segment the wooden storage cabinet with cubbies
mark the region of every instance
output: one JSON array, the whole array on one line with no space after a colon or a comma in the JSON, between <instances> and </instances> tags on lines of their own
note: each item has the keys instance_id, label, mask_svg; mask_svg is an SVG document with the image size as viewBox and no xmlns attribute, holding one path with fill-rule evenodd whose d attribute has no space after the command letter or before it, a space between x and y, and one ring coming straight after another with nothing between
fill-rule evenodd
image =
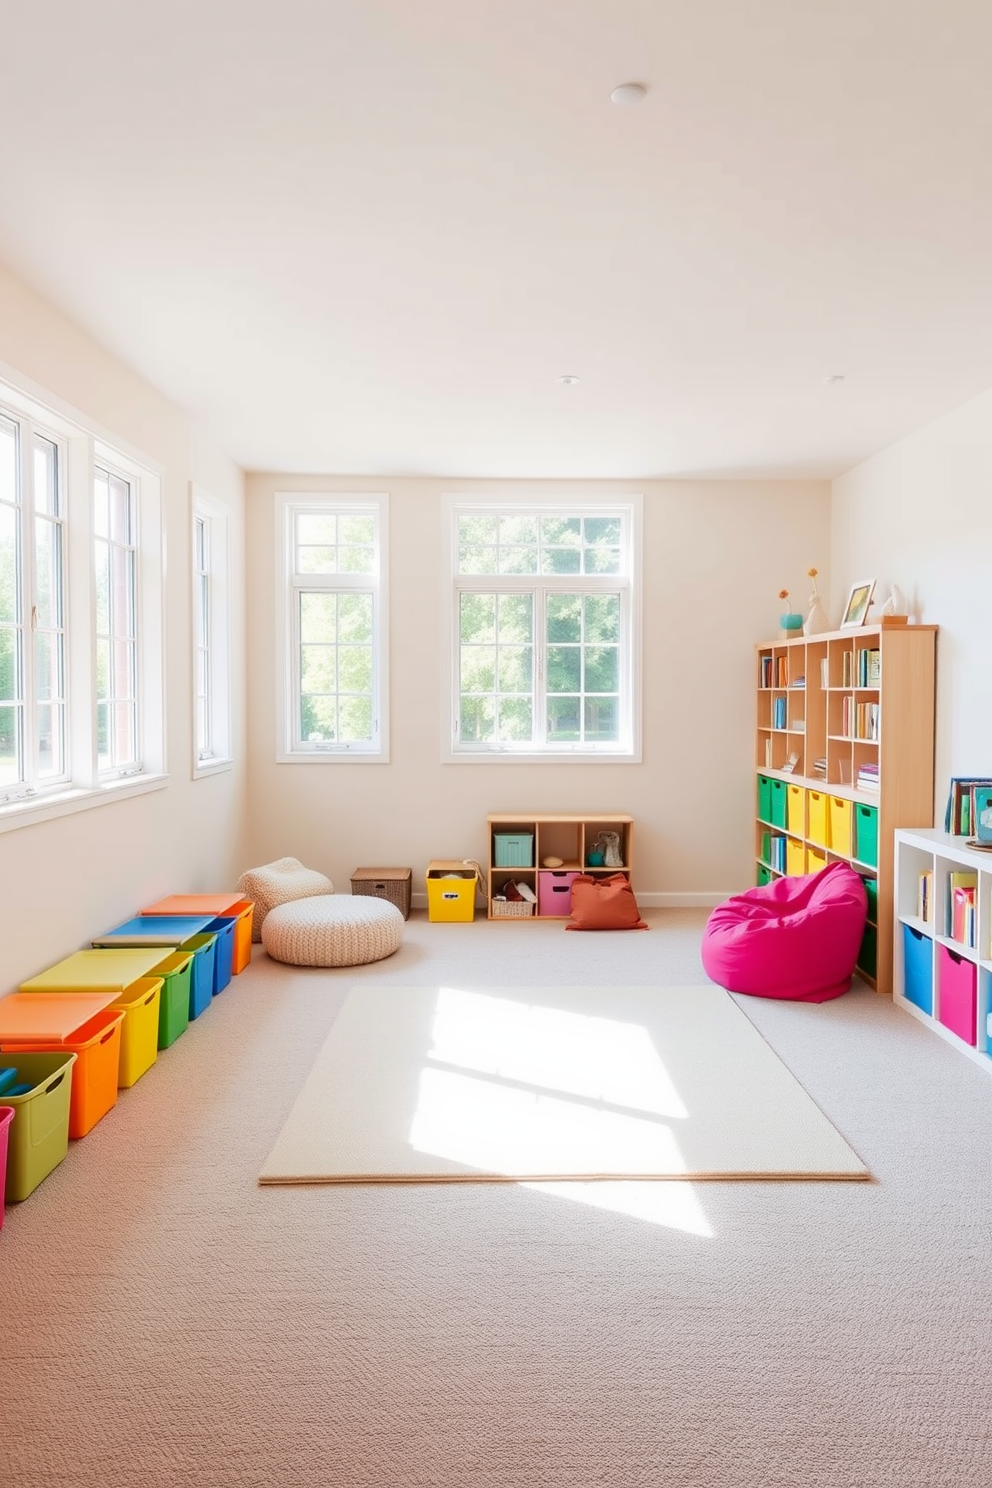
<instances>
[{"instance_id":1,"label":"wooden storage cabinet with cubbies","mask_svg":"<svg viewBox=\"0 0 992 1488\"><path fill-rule=\"evenodd\" d=\"M969 847L966 839L935 830L902 830L895 832L895 878L894 1001L988 1070L992 1066L992 852Z\"/></svg>"},{"instance_id":2,"label":"wooden storage cabinet with cubbies","mask_svg":"<svg viewBox=\"0 0 992 1488\"><path fill-rule=\"evenodd\" d=\"M866 883L869 919L858 962L860 974L881 992L892 992L893 846L895 828L933 825L934 695L937 627L919 625L877 625L757 646L756 812L755 845L757 883L812 872L834 860L849 861Z\"/></svg>"},{"instance_id":3,"label":"wooden storage cabinet with cubbies","mask_svg":"<svg viewBox=\"0 0 992 1488\"><path fill-rule=\"evenodd\" d=\"M492 919L567 918L570 912L570 884L578 872L600 875L622 872L631 879L633 818L623 814L523 814L493 814L488 817L489 857L487 880L488 917ZM623 866L590 866L586 858L602 832L617 834ZM526 910L501 898L509 881L526 884L536 897ZM546 858L560 858L560 865L548 869L542 865Z\"/></svg>"}]
</instances>

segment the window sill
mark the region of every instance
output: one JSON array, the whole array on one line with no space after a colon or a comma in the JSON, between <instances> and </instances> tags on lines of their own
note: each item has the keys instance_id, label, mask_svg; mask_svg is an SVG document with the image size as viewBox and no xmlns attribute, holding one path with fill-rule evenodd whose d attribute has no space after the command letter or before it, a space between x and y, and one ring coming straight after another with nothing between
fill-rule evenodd
<instances>
[{"instance_id":1,"label":"window sill","mask_svg":"<svg viewBox=\"0 0 992 1488\"><path fill-rule=\"evenodd\" d=\"M361 753L354 751L319 751L281 752L276 755L276 764L355 764L376 765L389 763L388 751Z\"/></svg>"},{"instance_id":2,"label":"window sill","mask_svg":"<svg viewBox=\"0 0 992 1488\"><path fill-rule=\"evenodd\" d=\"M234 765L234 760L228 756L207 761L199 761L194 764L191 775L194 780L207 777L233 769Z\"/></svg>"},{"instance_id":3,"label":"window sill","mask_svg":"<svg viewBox=\"0 0 992 1488\"><path fill-rule=\"evenodd\" d=\"M639 750L610 751L527 752L507 750L473 751L448 751L442 757L442 764L542 764L572 764L583 765L608 763L617 764L641 764L641 754Z\"/></svg>"},{"instance_id":4,"label":"window sill","mask_svg":"<svg viewBox=\"0 0 992 1488\"><path fill-rule=\"evenodd\" d=\"M132 777L91 788L70 787L0 806L0 833L14 830L48 820L122 800L163 788L168 784L169 776L163 773Z\"/></svg>"}]
</instances>

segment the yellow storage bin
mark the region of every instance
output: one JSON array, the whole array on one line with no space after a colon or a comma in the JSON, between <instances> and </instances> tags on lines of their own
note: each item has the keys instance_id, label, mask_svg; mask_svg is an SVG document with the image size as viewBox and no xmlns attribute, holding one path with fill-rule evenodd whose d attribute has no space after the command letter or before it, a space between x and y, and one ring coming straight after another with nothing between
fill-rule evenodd
<instances>
[{"instance_id":1,"label":"yellow storage bin","mask_svg":"<svg viewBox=\"0 0 992 1488\"><path fill-rule=\"evenodd\" d=\"M476 884L476 870L457 860L431 860L427 866L426 885L428 901L428 914L430 922L468 922L474 919Z\"/></svg>"},{"instance_id":2,"label":"yellow storage bin","mask_svg":"<svg viewBox=\"0 0 992 1488\"><path fill-rule=\"evenodd\" d=\"M799 837L805 837L805 804L806 792L803 787L796 785L789 785L787 792L787 823L788 831Z\"/></svg>"},{"instance_id":3,"label":"yellow storage bin","mask_svg":"<svg viewBox=\"0 0 992 1488\"><path fill-rule=\"evenodd\" d=\"M852 801L832 796L829 799L830 835L830 843L834 852L848 858L853 857L852 814Z\"/></svg>"},{"instance_id":4,"label":"yellow storage bin","mask_svg":"<svg viewBox=\"0 0 992 1488\"><path fill-rule=\"evenodd\" d=\"M807 873L814 873L825 867L827 862L826 854L818 851L812 847L807 848Z\"/></svg>"},{"instance_id":5,"label":"yellow storage bin","mask_svg":"<svg viewBox=\"0 0 992 1488\"><path fill-rule=\"evenodd\" d=\"M118 1081L119 1088L130 1088L157 1061L158 1045L159 1005L163 981L161 977L145 977L135 981L114 1001L113 1008L122 1009L125 1015L122 1029Z\"/></svg>"},{"instance_id":6,"label":"yellow storage bin","mask_svg":"<svg viewBox=\"0 0 992 1488\"><path fill-rule=\"evenodd\" d=\"M787 840L786 851L786 870L787 876L802 876L805 872L805 862L806 852L804 844L800 841L794 840L790 836Z\"/></svg>"},{"instance_id":7,"label":"yellow storage bin","mask_svg":"<svg viewBox=\"0 0 992 1488\"><path fill-rule=\"evenodd\" d=\"M807 792L809 821L807 834L808 840L822 847L831 846L829 810L829 797L823 792L810 790Z\"/></svg>"}]
</instances>

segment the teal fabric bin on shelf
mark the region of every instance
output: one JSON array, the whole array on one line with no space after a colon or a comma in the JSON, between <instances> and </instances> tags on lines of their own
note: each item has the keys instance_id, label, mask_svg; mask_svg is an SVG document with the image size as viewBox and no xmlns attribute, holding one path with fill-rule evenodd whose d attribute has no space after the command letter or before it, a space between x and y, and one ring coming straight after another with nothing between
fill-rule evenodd
<instances>
[{"instance_id":1,"label":"teal fabric bin on shelf","mask_svg":"<svg viewBox=\"0 0 992 1488\"><path fill-rule=\"evenodd\" d=\"M878 808L857 803L854 808L855 818L855 856L857 861L872 866L878 866Z\"/></svg>"},{"instance_id":2,"label":"teal fabric bin on shelf","mask_svg":"<svg viewBox=\"0 0 992 1488\"><path fill-rule=\"evenodd\" d=\"M494 833L494 866L502 868L507 867L533 867L533 834L527 833L508 834L504 833Z\"/></svg>"}]
</instances>

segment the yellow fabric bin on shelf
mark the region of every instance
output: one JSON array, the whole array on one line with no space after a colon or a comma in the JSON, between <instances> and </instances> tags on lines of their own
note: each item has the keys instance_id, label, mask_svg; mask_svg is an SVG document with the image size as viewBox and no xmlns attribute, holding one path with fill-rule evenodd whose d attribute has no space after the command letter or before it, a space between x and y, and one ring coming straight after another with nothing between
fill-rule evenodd
<instances>
[{"instance_id":1,"label":"yellow fabric bin on shelf","mask_svg":"<svg viewBox=\"0 0 992 1488\"><path fill-rule=\"evenodd\" d=\"M787 841L786 850L786 876L802 876L806 871L805 866L806 850L803 842L794 839L790 837Z\"/></svg>"},{"instance_id":2,"label":"yellow fabric bin on shelf","mask_svg":"<svg viewBox=\"0 0 992 1488\"><path fill-rule=\"evenodd\" d=\"M809 790L807 794L809 822L807 836L808 840L822 847L831 846L829 812L828 808L829 798L824 792Z\"/></svg>"},{"instance_id":3,"label":"yellow fabric bin on shelf","mask_svg":"<svg viewBox=\"0 0 992 1488\"><path fill-rule=\"evenodd\" d=\"M826 853L822 853L810 846L807 850L807 873L814 873L825 867L827 863Z\"/></svg>"},{"instance_id":4,"label":"yellow fabric bin on shelf","mask_svg":"<svg viewBox=\"0 0 992 1488\"><path fill-rule=\"evenodd\" d=\"M428 914L430 922L468 922L474 919L476 884L476 869L458 860L432 860L427 864L426 883L428 902Z\"/></svg>"},{"instance_id":5,"label":"yellow fabric bin on shelf","mask_svg":"<svg viewBox=\"0 0 992 1488\"><path fill-rule=\"evenodd\" d=\"M829 801L830 829L830 840L833 851L840 855L850 858L853 854L852 816L852 801L832 796Z\"/></svg>"},{"instance_id":6,"label":"yellow fabric bin on shelf","mask_svg":"<svg viewBox=\"0 0 992 1488\"><path fill-rule=\"evenodd\" d=\"M799 837L805 836L805 813L806 789L797 785L789 785L787 789L787 828L789 832Z\"/></svg>"}]
</instances>

